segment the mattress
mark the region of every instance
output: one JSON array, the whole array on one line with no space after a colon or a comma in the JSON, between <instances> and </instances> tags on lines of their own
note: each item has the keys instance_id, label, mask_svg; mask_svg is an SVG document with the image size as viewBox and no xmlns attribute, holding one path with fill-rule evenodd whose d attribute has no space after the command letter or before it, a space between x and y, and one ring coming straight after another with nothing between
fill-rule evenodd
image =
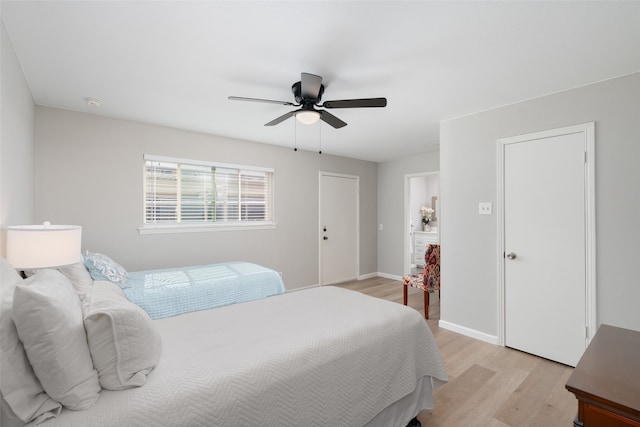
<instances>
[{"instance_id":1,"label":"mattress","mask_svg":"<svg viewBox=\"0 0 640 427\"><path fill-rule=\"evenodd\" d=\"M127 286L123 291L128 299L145 310L152 319L159 319L189 312L214 308L267 297L283 293L285 288L280 276L276 271L256 264L244 262L231 262L226 263L178 268L129 272Z\"/></svg>"},{"instance_id":2,"label":"mattress","mask_svg":"<svg viewBox=\"0 0 640 427\"><path fill-rule=\"evenodd\" d=\"M349 427L370 425L403 426L422 409L433 408L432 387L448 379L443 363L430 330L418 312L405 306L329 285L211 310L198 311L155 321L162 338L163 352L159 363L143 387L120 391L103 391L96 405L87 411L63 410L58 418L45 421L43 427L178 426L316 426Z\"/></svg>"}]
</instances>

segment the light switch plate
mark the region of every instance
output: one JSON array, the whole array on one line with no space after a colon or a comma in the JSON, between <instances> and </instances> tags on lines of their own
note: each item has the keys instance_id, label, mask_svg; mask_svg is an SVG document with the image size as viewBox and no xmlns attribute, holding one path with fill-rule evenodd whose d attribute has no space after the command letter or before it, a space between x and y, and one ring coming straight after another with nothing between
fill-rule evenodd
<instances>
[{"instance_id":1,"label":"light switch plate","mask_svg":"<svg viewBox=\"0 0 640 427\"><path fill-rule=\"evenodd\" d=\"M490 202L480 202L479 205L479 214L482 215L491 215L492 213L492 203Z\"/></svg>"}]
</instances>

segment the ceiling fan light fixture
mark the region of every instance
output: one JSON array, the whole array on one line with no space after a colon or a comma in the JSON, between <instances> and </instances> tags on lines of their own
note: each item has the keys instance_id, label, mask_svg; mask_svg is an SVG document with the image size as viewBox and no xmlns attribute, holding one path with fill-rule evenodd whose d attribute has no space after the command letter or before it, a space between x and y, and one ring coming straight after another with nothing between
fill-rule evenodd
<instances>
[{"instance_id":1,"label":"ceiling fan light fixture","mask_svg":"<svg viewBox=\"0 0 640 427\"><path fill-rule=\"evenodd\" d=\"M300 111L295 114L296 119L300 122L304 124L312 124L316 122L320 119L320 113L316 111Z\"/></svg>"}]
</instances>

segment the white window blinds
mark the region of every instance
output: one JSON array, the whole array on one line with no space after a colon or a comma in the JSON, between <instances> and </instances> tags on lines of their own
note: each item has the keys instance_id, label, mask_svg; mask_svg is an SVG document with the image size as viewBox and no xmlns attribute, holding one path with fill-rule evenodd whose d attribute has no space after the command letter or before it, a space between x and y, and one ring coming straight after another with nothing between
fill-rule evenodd
<instances>
[{"instance_id":1,"label":"white window blinds","mask_svg":"<svg viewBox=\"0 0 640 427\"><path fill-rule=\"evenodd\" d=\"M145 155L145 199L144 206L145 224L251 224L272 222L272 199L273 169L258 168L202 162L193 160L174 159Z\"/></svg>"}]
</instances>

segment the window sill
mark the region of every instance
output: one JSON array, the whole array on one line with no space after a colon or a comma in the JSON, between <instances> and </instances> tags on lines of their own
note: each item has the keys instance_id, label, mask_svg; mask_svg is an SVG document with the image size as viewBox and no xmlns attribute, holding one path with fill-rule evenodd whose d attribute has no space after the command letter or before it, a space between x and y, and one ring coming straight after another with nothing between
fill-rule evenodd
<instances>
[{"instance_id":1,"label":"window sill","mask_svg":"<svg viewBox=\"0 0 640 427\"><path fill-rule=\"evenodd\" d=\"M270 222L262 222L254 224L177 224L165 225L149 224L138 228L139 235L154 234L196 233L205 232L235 231L264 230L276 229L277 227L276 223Z\"/></svg>"}]
</instances>

